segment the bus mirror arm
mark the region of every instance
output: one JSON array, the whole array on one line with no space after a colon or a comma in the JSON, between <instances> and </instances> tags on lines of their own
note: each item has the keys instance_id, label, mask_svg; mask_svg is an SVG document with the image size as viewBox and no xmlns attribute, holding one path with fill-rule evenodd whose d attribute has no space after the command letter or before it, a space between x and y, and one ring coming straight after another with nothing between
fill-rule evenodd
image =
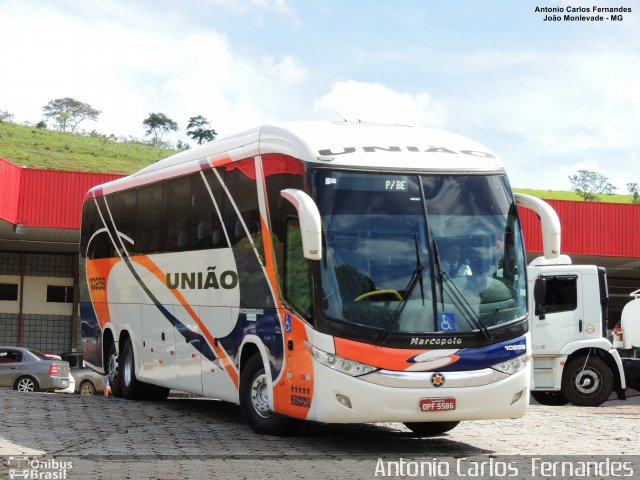
<instances>
[{"instance_id":1,"label":"bus mirror arm","mask_svg":"<svg viewBox=\"0 0 640 480\"><path fill-rule=\"evenodd\" d=\"M281 191L281 196L287 200L295 207L298 214L300 225L304 255L304 257L310 260L321 260L322 256L322 237L321 218L317 206L311 197L306 193L297 189L285 189Z\"/></svg>"}]
</instances>

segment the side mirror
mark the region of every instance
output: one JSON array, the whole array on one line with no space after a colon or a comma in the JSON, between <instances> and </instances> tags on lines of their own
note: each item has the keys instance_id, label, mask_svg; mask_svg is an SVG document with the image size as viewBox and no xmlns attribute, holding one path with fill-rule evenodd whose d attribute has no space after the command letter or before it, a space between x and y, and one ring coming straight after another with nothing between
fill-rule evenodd
<instances>
[{"instance_id":1,"label":"side mirror","mask_svg":"<svg viewBox=\"0 0 640 480\"><path fill-rule=\"evenodd\" d=\"M541 320L545 318L545 307L544 307L546 296L546 278L542 277L538 277L535 282L534 289L535 315L539 316Z\"/></svg>"},{"instance_id":2,"label":"side mirror","mask_svg":"<svg viewBox=\"0 0 640 480\"><path fill-rule=\"evenodd\" d=\"M303 191L296 189L285 189L281 191L281 196L293 204L298 214L302 239L303 253L305 258L312 260L321 260L322 256L322 237L321 218L317 206L311 197Z\"/></svg>"}]
</instances>

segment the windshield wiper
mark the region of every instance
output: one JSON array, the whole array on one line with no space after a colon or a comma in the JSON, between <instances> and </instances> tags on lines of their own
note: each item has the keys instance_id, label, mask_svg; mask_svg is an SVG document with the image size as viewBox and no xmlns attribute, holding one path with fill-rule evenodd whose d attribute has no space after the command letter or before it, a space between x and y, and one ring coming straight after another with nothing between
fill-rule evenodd
<instances>
[{"instance_id":1,"label":"windshield wiper","mask_svg":"<svg viewBox=\"0 0 640 480\"><path fill-rule=\"evenodd\" d=\"M423 275L424 267L421 258L419 250L418 236L416 233L414 237L416 256L416 266L404 291L404 296L393 315L387 323L379 338L384 342L390 336L392 328L401 315L416 285L419 281L423 306L425 300Z\"/></svg>"},{"instance_id":2,"label":"windshield wiper","mask_svg":"<svg viewBox=\"0 0 640 480\"><path fill-rule=\"evenodd\" d=\"M437 271L437 275L440 288L440 295L442 306L442 310L444 310L444 289L446 288L449 296L467 322L474 328L479 330L485 339L489 342L495 340L491 334L486 325L470 304L462 293L452 281L448 274L442 270L437 245L435 239L433 241L433 248Z\"/></svg>"}]
</instances>

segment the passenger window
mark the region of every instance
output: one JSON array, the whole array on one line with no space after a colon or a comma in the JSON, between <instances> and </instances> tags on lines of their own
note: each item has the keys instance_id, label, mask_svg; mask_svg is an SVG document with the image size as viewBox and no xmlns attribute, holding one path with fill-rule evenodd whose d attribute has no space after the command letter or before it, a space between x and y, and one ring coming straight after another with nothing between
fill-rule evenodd
<instances>
[{"instance_id":1,"label":"passenger window","mask_svg":"<svg viewBox=\"0 0 640 480\"><path fill-rule=\"evenodd\" d=\"M224 183L231 194L231 198L226 197L223 216L230 238L232 248L242 250L253 256L253 246L257 250L261 263L264 258L259 209L258 204L256 181L255 161L252 157L220 167L218 171ZM236 209L238 210L242 218L237 217Z\"/></svg>"},{"instance_id":2,"label":"passenger window","mask_svg":"<svg viewBox=\"0 0 640 480\"><path fill-rule=\"evenodd\" d=\"M160 251L161 214L162 194L162 187L159 183L138 189L138 196L136 218L136 222L137 226L134 252L138 254L152 254Z\"/></svg>"},{"instance_id":3,"label":"passenger window","mask_svg":"<svg viewBox=\"0 0 640 480\"><path fill-rule=\"evenodd\" d=\"M104 197L97 199L90 199L84 205L83 209L81 250L81 254L89 259L94 259L107 258L115 255L109 235L105 230L95 236L97 231L103 229L104 225L98 211L96 204L99 201L104 209Z\"/></svg>"},{"instance_id":4,"label":"passenger window","mask_svg":"<svg viewBox=\"0 0 640 480\"><path fill-rule=\"evenodd\" d=\"M214 248L214 240L218 245L222 239L222 235L221 226L212 199L205 182L200 173L192 175L191 198L191 206L190 229L191 233L189 249L194 250Z\"/></svg>"},{"instance_id":5,"label":"passenger window","mask_svg":"<svg viewBox=\"0 0 640 480\"><path fill-rule=\"evenodd\" d=\"M285 245L285 279L284 297L296 310L306 318L312 318L312 304L309 262L303 255L301 232L298 219L291 218L287 221Z\"/></svg>"},{"instance_id":6,"label":"passenger window","mask_svg":"<svg viewBox=\"0 0 640 480\"><path fill-rule=\"evenodd\" d=\"M115 229L121 234L127 237L127 239L121 237L115 240L119 250L124 254L121 244L125 247L127 252L131 251L135 251L136 213L136 189L132 190L115 193L106 197L113 220L115 224Z\"/></svg>"},{"instance_id":7,"label":"passenger window","mask_svg":"<svg viewBox=\"0 0 640 480\"><path fill-rule=\"evenodd\" d=\"M170 252L188 249L190 233L189 230L189 213L191 198L191 181L190 177L182 177L166 183L164 188L162 225L163 227L161 240L163 245L162 251Z\"/></svg>"},{"instance_id":8,"label":"passenger window","mask_svg":"<svg viewBox=\"0 0 640 480\"><path fill-rule=\"evenodd\" d=\"M16 363L21 361L22 360L22 356L21 352L14 351L8 350L10 351L4 350L6 351L0 351L0 363Z\"/></svg>"},{"instance_id":9,"label":"passenger window","mask_svg":"<svg viewBox=\"0 0 640 480\"><path fill-rule=\"evenodd\" d=\"M545 314L569 311L574 311L577 307L577 276L555 276L553 277L544 277L545 287L544 301L540 306L540 312L536 312L536 314L544 313Z\"/></svg>"}]
</instances>

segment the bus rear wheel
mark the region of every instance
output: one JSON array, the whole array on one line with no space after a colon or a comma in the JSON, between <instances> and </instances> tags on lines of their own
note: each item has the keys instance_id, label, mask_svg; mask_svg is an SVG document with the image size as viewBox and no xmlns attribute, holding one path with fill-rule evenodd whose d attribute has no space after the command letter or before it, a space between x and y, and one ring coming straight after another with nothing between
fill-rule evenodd
<instances>
[{"instance_id":1,"label":"bus rear wheel","mask_svg":"<svg viewBox=\"0 0 640 480\"><path fill-rule=\"evenodd\" d=\"M461 422L457 421L450 421L446 422L406 422L403 424L413 432L421 436L437 436L449 431L456 427Z\"/></svg>"},{"instance_id":2,"label":"bus rear wheel","mask_svg":"<svg viewBox=\"0 0 640 480\"><path fill-rule=\"evenodd\" d=\"M145 383L138 381L135 372L135 358L131 340L128 338L125 343L119 358L118 366L118 370L122 395L124 398L137 400L142 399Z\"/></svg>"},{"instance_id":3,"label":"bus rear wheel","mask_svg":"<svg viewBox=\"0 0 640 480\"><path fill-rule=\"evenodd\" d=\"M122 393L120 379L118 363L118 357L116 353L115 344L111 342L107 351L106 360L106 364L105 373L109 378L109 382L113 396L118 397L122 397Z\"/></svg>"},{"instance_id":4,"label":"bus rear wheel","mask_svg":"<svg viewBox=\"0 0 640 480\"><path fill-rule=\"evenodd\" d=\"M288 432L292 425L293 420L273 412L269 406L268 401L268 390L267 375L260 355L253 355L247 362L241 373L239 393L240 397L240 406L245 420L254 432L261 434L278 435L282 435Z\"/></svg>"}]
</instances>

